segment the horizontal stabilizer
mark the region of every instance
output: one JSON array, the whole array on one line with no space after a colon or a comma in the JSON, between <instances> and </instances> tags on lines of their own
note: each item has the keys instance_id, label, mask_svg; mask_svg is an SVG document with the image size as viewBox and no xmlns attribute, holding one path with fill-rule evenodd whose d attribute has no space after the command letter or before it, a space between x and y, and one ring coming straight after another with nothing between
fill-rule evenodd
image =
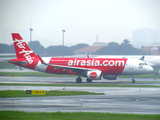
<instances>
[{"instance_id":1,"label":"horizontal stabilizer","mask_svg":"<svg viewBox=\"0 0 160 120\"><path fill-rule=\"evenodd\" d=\"M14 61L10 60L9 63L17 63L23 65L27 65L27 61Z\"/></svg>"}]
</instances>

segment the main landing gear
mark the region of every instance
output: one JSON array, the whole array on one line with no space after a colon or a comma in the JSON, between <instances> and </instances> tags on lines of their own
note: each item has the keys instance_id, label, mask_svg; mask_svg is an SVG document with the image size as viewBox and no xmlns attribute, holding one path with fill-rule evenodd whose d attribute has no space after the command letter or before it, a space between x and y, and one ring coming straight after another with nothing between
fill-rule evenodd
<instances>
[{"instance_id":1,"label":"main landing gear","mask_svg":"<svg viewBox=\"0 0 160 120\"><path fill-rule=\"evenodd\" d=\"M82 80L79 76L77 79L76 77L76 82L79 83L83 82L82 81ZM92 81L92 79L88 79L88 78L85 80L89 83L93 82Z\"/></svg>"},{"instance_id":2,"label":"main landing gear","mask_svg":"<svg viewBox=\"0 0 160 120\"><path fill-rule=\"evenodd\" d=\"M135 79L133 78L136 76L132 75L132 79L131 82L134 83L135 83Z\"/></svg>"},{"instance_id":3,"label":"main landing gear","mask_svg":"<svg viewBox=\"0 0 160 120\"><path fill-rule=\"evenodd\" d=\"M92 79L88 79L87 77L86 81L89 83L93 82L92 81Z\"/></svg>"},{"instance_id":4,"label":"main landing gear","mask_svg":"<svg viewBox=\"0 0 160 120\"><path fill-rule=\"evenodd\" d=\"M79 76L77 79L76 77L76 82L79 83L83 82L82 81L82 80Z\"/></svg>"}]
</instances>

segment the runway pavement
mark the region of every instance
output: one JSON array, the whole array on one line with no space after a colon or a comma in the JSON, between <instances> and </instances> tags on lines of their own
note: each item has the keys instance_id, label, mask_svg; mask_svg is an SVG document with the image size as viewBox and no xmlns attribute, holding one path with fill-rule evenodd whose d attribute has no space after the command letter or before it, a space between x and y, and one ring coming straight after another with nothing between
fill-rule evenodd
<instances>
[{"instance_id":1,"label":"runway pavement","mask_svg":"<svg viewBox=\"0 0 160 120\"><path fill-rule=\"evenodd\" d=\"M145 114L160 114L160 88L145 88L133 87L135 88L129 87L76 87L65 87L65 91L86 91L100 93L105 93L105 95L87 95L65 96L57 96L51 97L53 96L45 97L30 97L8 98L0 98L0 110L14 110L30 112L54 112L58 111L67 112L79 112L77 111L86 112L101 112L118 113L122 113ZM40 77L27 77L29 78L23 77L0 77L0 83L3 83L5 81L10 83L14 83L19 81L19 83L23 83L27 81L29 84L30 82L37 83L42 83L47 82L48 84L52 83L54 84L63 82L67 84L67 82L71 82L71 83L75 82L75 78L56 78L48 77L50 78ZM40 86L0 86L0 90L45 90L47 91L52 90L56 90L63 91L64 87ZM150 79L141 79L141 81L153 81ZM102 84L108 84L108 81L103 81L102 79ZM124 79L123 80L121 79L119 83L123 83ZM100 81L95 83L96 84L101 84ZM89 84L85 82L84 84ZM116 84L116 82L112 83ZM81 105L82 102L82 107Z\"/></svg>"},{"instance_id":2,"label":"runway pavement","mask_svg":"<svg viewBox=\"0 0 160 120\"><path fill-rule=\"evenodd\" d=\"M98 80L93 80L93 82L92 83L88 83L86 82L86 78L82 78L82 83L76 83L76 77L7 77L1 76L0 79L0 83L24 83L33 84L31 83L36 84L111 84L128 85L133 85L133 83L131 83L131 78L119 78L116 80L104 80L106 79ZM160 86L160 80L159 78L155 80L152 78L137 78L135 79L136 81L136 85L153 85Z\"/></svg>"}]
</instances>

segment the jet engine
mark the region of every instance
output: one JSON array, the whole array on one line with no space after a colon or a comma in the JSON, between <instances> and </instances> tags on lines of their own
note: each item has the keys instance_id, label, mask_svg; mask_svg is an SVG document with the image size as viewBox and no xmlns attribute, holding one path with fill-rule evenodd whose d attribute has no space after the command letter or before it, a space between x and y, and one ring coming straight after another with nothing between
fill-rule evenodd
<instances>
[{"instance_id":1,"label":"jet engine","mask_svg":"<svg viewBox=\"0 0 160 120\"><path fill-rule=\"evenodd\" d=\"M97 80L101 80L102 75L102 71L88 71L87 73L87 77L88 79Z\"/></svg>"},{"instance_id":2,"label":"jet engine","mask_svg":"<svg viewBox=\"0 0 160 120\"><path fill-rule=\"evenodd\" d=\"M118 75L103 75L103 78L106 79L110 80L114 80L118 79Z\"/></svg>"}]
</instances>

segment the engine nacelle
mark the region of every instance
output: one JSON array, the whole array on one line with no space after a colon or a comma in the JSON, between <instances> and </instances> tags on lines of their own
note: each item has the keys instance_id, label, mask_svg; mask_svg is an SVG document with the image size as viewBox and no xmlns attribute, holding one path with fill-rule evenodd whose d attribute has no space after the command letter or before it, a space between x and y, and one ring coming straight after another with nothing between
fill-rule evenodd
<instances>
[{"instance_id":1,"label":"engine nacelle","mask_svg":"<svg viewBox=\"0 0 160 120\"><path fill-rule=\"evenodd\" d=\"M110 80L114 80L118 79L118 75L103 75L103 78L106 79Z\"/></svg>"},{"instance_id":2,"label":"engine nacelle","mask_svg":"<svg viewBox=\"0 0 160 120\"><path fill-rule=\"evenodd\" d=\"M87 73L87 77L88 79L97 80L101 80L102 75L102 71L88 71Z\"/></svg>"}]
</instances>

